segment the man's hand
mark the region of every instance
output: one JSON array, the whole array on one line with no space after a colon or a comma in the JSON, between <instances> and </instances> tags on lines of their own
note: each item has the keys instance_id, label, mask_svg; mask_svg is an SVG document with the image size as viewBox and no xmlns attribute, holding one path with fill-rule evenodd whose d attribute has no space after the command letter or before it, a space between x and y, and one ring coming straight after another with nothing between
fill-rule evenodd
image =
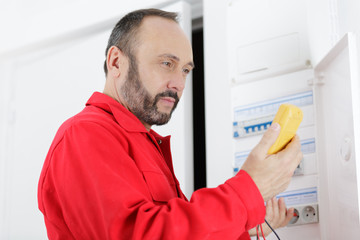
<instances>
[{"instance_id":1,"label":"man's hand","mask_svg":"<svg viewBox=\"0 0 360 240\"><path fill-rule=\"evenodd\" d=\"M285 149L275 154L269 155L267 153L269 148L275 143L280 131L280 124L274 123L265 133L258 145L252 150L242 167L242 170L246 171L250 175L257 186L264 200L267 201L279 193L285 190L289 184L296 168L299 164L303 156L300 149L301 147L298 135L296 135L286 147Z\"/></svg>"},{"instance_id":2,"label":"man's hand","mask_svg":"<svg viewBox=\"0 0 360 240\"><path fill-rule=\"evenodd\" d=\"M292 218L294 213L294 209L292 208L286 209L286 206L283 198L280 198L278 201L275 197L267 201L266 206L266 214L265 218L266 220L270 225L273 229L280 228L285 226L289 223ZM269 235L272 231L267 225L268 224L264 223L263 222L262 227L264 234L265 237ZM250 236L256 236L256 228L254 228L249 231ZM261 237L261 232L259 229L259 233Z\"/></svg>"}]
</instances>

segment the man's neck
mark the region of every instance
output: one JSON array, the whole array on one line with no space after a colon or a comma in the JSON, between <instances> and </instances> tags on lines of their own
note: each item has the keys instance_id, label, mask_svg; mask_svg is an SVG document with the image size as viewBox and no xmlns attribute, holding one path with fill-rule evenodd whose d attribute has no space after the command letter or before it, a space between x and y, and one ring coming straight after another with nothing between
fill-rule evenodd
<instances>
[{"instance_id":1,"label":"man's neck","mask_svg":"<svg viewBox=\"0 0 360 240\"><path fill-rule=\"evenodd\" d=\"M110 90L110 91L105 87L104 91L102 92L106 95L112 98L118 102L122 105L128 110L131 112L131 110L122 102L120 97L116 91L114 94L114 92ZM151 125L146 123L146 122L140 120L141 122L144 126L149 133L151 129Z\"/></svg>"}]
</instances>

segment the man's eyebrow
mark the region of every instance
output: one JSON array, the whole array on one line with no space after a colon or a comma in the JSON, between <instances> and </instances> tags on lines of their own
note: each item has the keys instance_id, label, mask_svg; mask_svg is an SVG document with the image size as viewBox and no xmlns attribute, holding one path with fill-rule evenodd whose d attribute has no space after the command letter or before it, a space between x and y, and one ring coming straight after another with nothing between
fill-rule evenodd
<instances>
[{"instance_id":1,"label":"man's eyebrow","mask_svg":"<svg viewBox=\"0 0 360 240\"><path fill-rule=\"evenodd\" d=\"M180 61L180 58L172 54L168 54L164 53L166 54L162 54L157 57L166 57L174 60L178 62ZM195 67L193 62L191 61L186 64L187 65L188 65L193 68Z\"/></svg>"},{"instance_id":2,"label":"man's eyebrow","mask_svg":"<svg viewBox=\"0 0 360 240\"><path fill-rule=\"evenodd\" d=\"M186 64L188 65L192 68L195 68L195 66L193 62L191 61Z\"/></svg>"}]
</instances>

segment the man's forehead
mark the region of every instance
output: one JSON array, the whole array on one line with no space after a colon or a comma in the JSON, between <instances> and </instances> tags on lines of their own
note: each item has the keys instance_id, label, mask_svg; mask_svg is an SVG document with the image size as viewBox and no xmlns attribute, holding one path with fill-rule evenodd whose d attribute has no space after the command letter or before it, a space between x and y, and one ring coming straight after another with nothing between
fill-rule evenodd
<instances>
[{"instance_id":1,"label":"man's forehead","mask_svg":"<svg viewBox=\"0 0 360 240\"><path fill-rule=\"evenodd\" d=\"M139 41L140 45L144 45L153 49L157 49L159 51L156 55L163 54L167 54L172 55L179 59L179 60L192 61L192 47L190 42L184 31L183 31L178 23L172 20L156 16L146 16L143 20L138 33Z\"/></svg>"},{"instance_id":2,"label":"man's forehead","mask_svg":"<svg viewBox=\"0 0 360 240\"><path fill-rule=\"evenodd\" d=\"M139 31L140 35L149 35L168 34L185 34L178 23L176 21L162 17L156 16L146 16L142 21L139 27Z\"/></svg>"}]
</instances>

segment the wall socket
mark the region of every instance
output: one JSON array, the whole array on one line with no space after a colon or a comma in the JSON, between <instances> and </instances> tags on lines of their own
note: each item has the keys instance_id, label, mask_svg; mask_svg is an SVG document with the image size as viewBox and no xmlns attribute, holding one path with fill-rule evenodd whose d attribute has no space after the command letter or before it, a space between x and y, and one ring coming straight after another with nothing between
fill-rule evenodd
<instances>
[{"instance_id":1,"label":"wall socket","mask_svg":"<svg viewBox=\"0 0 360 240\"><path fill-rule=\"evenodd\" d=\"M293 217L287 226L292 226L306 224L314 223L318 223L319 221L319 217L318 204L308 204L306 205L290 206L294 208L294 215Z\"/></svg>"}]
</instances>

